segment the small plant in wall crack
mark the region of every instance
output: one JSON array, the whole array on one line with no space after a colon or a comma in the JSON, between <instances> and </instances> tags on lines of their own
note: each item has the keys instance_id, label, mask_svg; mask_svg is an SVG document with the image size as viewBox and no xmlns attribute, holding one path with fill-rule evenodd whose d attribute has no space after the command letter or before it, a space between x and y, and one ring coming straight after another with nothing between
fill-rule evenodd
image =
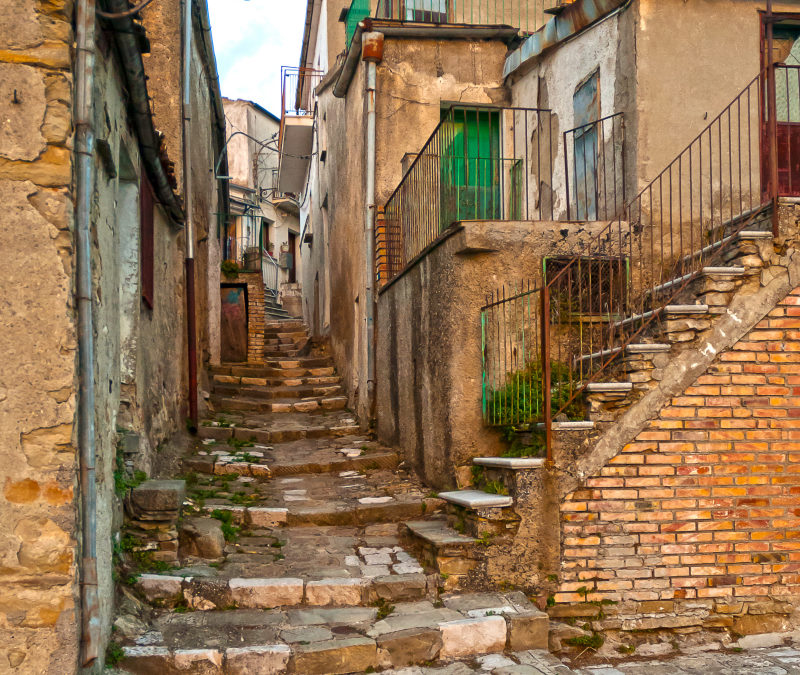
<instances>
[{"instance_id":1,"label":"small plant in wall crack","mask_svg":"<svg viewBox=\"0 0 800 675\"><path fill-rule=\"evenodd\" d=\"M395 606L387 602L383 597L373 603L373 606L377 608L377 620L381 620L385 618L391 614L395 610Z\"/></svg>"},{"instance_id":2,"label":"small plant in wall crack","mask_svg":"<svg viewBox=\"0 0 800 675\"><path fill-rule=\"evenodd\" d=\"M504 495L508 495L508 491L505 485L501 481L497 480L490 480L492 481L487 481L484 487L484 491L490 494Z\"/></svg>"}]
</instances>

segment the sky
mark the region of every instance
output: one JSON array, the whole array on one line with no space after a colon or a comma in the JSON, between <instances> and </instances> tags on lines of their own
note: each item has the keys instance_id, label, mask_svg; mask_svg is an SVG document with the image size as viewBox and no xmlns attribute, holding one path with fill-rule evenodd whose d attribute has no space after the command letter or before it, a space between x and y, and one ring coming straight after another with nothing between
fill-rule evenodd
<instances>
[{"instance_id":1,"label":"sky","mask_svg":"<svg viewBox=\"0 0 800 675\"><path fill-rule=\"evenodd\" d=\"M239 98L255 101L280 118L280 70L282 65L297 66L299 62L306 8L306 0L208 0L212 34L223 96L234 99Z\"/></svg>"}]
</instances>

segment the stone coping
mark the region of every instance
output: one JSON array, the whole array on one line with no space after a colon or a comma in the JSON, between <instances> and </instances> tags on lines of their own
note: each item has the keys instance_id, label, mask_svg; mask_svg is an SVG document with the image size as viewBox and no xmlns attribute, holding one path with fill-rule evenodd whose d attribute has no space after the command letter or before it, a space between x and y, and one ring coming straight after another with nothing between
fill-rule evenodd
<instances>
[{"instance_id":1,"label":"stone coping","mask_svg":"<svg viewBox=\"0 0 800 675\"><path fill-rule=\"evenodd\" d=\"M451 503L473 509L481 508L502 507L508 507L513 504L513 500L511 496L491 494L477 490L464 490L438 493L438 497Z\"/></svg>"}]
</instances>

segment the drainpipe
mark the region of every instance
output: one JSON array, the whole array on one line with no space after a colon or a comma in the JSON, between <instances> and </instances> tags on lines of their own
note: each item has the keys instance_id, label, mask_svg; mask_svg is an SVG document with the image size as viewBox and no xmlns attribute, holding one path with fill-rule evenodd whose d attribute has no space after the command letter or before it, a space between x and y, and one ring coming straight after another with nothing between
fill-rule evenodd
<instances>
[{"instance_id":1,"label":"drainpipe","mask_svg":"<svg viewBox=\"0 0 800 675\"><path fill-rule=\"evenodd\" d=\"M191 171L191 67L192 45L192 10L193 0L184 0L184 60L183 123L183 157L184 203L186 222L186 243L185 266L187 314L189 394L189 415L193 431L198 428L198 387L197 364L196 314L195 305L195 234L193 216Z\"/></svg>"},{"instance_id":2,"label":"drainpipe","mask_svg":"<svg viewBox=\"0 0 800 675\"><path fill-rule=\"evenodd\" d=\"M76 57L76 148L77 164L76 187L76 286L78 317L78 360L79 382L78 420L79 476L81 504L82 554L80 569L81 611L81 663L83 667L90 667L99 656L101 634L99 612L96 545L97 517L95 422L94 352L90 228L91 196L93 191L94 131L92 122L95 50L95 0L79 0L76 9L77 52Z\"/></svg>"},{"instance_id":3,"label":"drainpipe","mask_svg":"<svg viewBox=\"0 0 800 675\"><path fill-rule=\"evenodd\" d=\"M370 32L363 35L362 57L366 65L366 82L365 93L367 113L366 148L365 232L365 258L366 286L365 290L366 310L367 376L367 403L371 419L374 415L375 397L375 336L374 321L375 313L374 290L375 279L374 246L375 186L376 144L376 68L383 55L383 33Z\"/></svg>"}]
</instances>

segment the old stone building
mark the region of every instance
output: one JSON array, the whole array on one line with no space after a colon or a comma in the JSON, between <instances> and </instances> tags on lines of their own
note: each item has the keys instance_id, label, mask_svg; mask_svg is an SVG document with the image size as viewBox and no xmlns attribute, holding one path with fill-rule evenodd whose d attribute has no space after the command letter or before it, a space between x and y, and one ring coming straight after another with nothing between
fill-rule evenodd
<instances>
[{"instance_id":1,"label":"old stone building","mask_svg":"<svg viewBox=\"0 0 800 675\"><path fill-rule=\"evenodd\" d=\"M136 471L151 473L161 447L197 412L193 399L203 405L195 378L204 365L218 359L220 225L217 214L226 210L225 186L214 179L213 168L224 141L224 123L205 2L192 2L187 31L180 2L158 2L141 12L125 2L11 0L0 5L0 190L4 205L0 238L7 262L2 271L0 398L0 445L3 464L0 617L0 672L65 673L101 667L115 603L112 564L122 513L117 489ZM189 97L182 95L187 74Z\"/></svg>"},{"instance_id":2,"label":"old stone building","mask_svg":"<svg viewBox=\"0 0 800 675\"><path fill-rule=\"evenodd\" d=\"M299 206L295 194L282 192L278 183L279 152L278 143L280 119L259 105L250 101L224 99L228 138L227 151L232 206L228 233L226 258L236 262L242 268L261 272L269 298L275 309L282 308L292 316L301 316L301 262L299 258Z\"/></svg>"},{"instance_id":3,"label":"old stone building","mask_svg":"<svg viewBox=\"0 0 800 675\"><path fill-rule=\"evenodd\" d=\"M792 2L578 1L554 5L532 20L533 12L465 16L461 7L444 3L349 5L334 24L331 3L309 1L301 67L320 80L306 109L314 111L301 224L313 236L303 244L306 316L315 334L327 334L352 406L447 503L448 517L406 524L450 589L513 583L538 596L553 618L585 617L587 627L624 646L663 632L745 634L788 629L795 624L794 376L795 204L800 179L791 160L797 116L798 15Z\"/></svg>"}]
</instances>

